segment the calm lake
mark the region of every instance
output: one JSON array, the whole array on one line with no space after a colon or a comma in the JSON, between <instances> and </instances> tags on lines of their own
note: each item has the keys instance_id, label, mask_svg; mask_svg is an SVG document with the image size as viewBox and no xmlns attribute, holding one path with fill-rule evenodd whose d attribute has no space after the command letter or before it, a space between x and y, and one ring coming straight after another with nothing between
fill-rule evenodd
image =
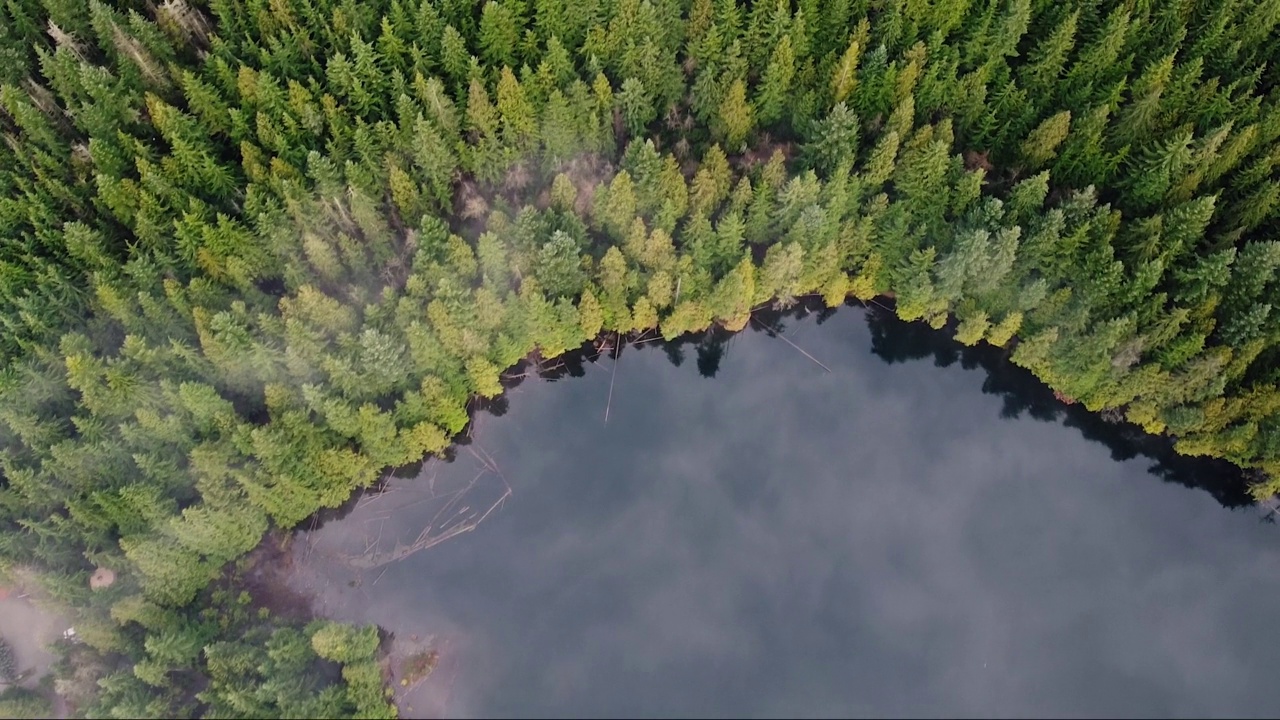
<instances>
[{"instance_id":1,"label":"calm lake","mask_svg":"<svg viewBox=\"0 0 1280 720\"><path fill-rule=\"evenodd\" d=\"M826 317L773 317L765 321L830 369L829 373L789 343L758 331L664 348L655 342L567 369L584 376L553 381L530 377L508 392L497 414L481 413L453 462L429 462L417 478L401 479L295 542L295 586L314 595L318 613L369 623L442 650L437 672L401 704L405 716L727 716L964 715L1272 716L1279 707L1270 690L1280 663L1280 631L1271 617L1280 594L1280 535L1264 511L1248 505L1238 476L1215 463L1184 461L1127 429L1067 406L992 349L966 350L920 324L907 326L881 311L846 308ZM510 488L510 494L474 529L392 563L359 571L343 560L445 533L452 523L484 514Z\"/></svg>"}]
</instances>

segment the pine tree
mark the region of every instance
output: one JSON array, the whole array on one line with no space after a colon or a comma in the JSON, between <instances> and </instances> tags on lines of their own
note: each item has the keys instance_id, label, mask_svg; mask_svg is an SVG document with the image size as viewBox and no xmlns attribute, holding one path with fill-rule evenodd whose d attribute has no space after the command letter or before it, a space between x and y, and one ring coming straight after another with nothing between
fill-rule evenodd
<instances>
[{"instance_id":1,"label":"pine tree","mask_svg":"<svg viewBox=\"0 0 1280 720\"><path fill-rule=\"evenodd\" d=\"M1068 186L1078 188L1107 182L1118 167L1128 151L1127 147L1116 153L1108 152L1104 146L1104 134L1108 125L1111 109L1108 105L1098 105L1084 115L1076 117L1065 141L1062 145L1052 169L1052 176Z\"/></svg>"},{"instance_id":2,"label":"pine tree","mask_svg":"<svg viewBox=\"0 0 1280 720\"><path fill-rule=\"evenodd\" d=\"M754 109L747 100L745 82L739 78L731 82L719 107L719 121L721 129L719 136L727 147L737 149L742 147L755 124Z\"/></svg>"},{"instance_id":3,"label":"pine tree","mask_svg":"<svg viewBox=\"0 0 1280 720\"><path fill-rule=\"evenodd\" d=\"M559 90L552 90L543 113L539 135L544 154L549 164L553 167L569 159L578 152L580 145L574 114L565 97Z\"/></svg>"},{"instance_id":4,"label":"pine tree","mask_svg":"<svg viewBox=\"0 0 1280 720\"><path fill-rule=\"evenodd\" d=\"M768 65L765 69L756 97L757 121L762 125L772 125L784 116L784 110L787 104L788 96L796 70L796 65L790 35L784 34L774 50Z\"/></svg>"},{"instance_id":5,"label":"pine tree","mask_svg":"<svg viewBox=\"0 0 1280 720\"><path fill-rule=\"evenodd\" d=\"M1031 169L1038 169L1056 156L1057 149L1066 138L1069 132L1071 120L1071 112L1064 110L1042 121L1027 137L1021 147L1021 153Z\"/></svg>"},{"instance_id":6,"label":"pine tree","mask_svg":"<svg viewBox=\"0 0 1280 720\"><path fill-rule=\"evenodd\" d=\"M1131 15L1128 9L1117 6L1107 16L1104 22L1093 35L1089 43L1082 48L1063 81L1059 94L1060 102L1067 107L1078 107L1085 103L1094 104L1099 98L1095 94L1097 88L1105 86L1103 80L1126 71L1128 62L1121 62L1121 56L1127 36L1131 28Z\"/></svg>"},{"instance_id":7,"label":"pine tree","mask_svg":"<svg viewBox=\"0 0 1280 720\"><path fill-rule=\"evenodd\" d=\"M509 67L517 64L516 50L520 45L521 27L518 16L511 11L518 3L502 2L490 0L484 4L480 17L479 36L479 45L482 60L491 67Z\"/></svg>"},{"instance_id":8,"label":"pine tree","mask_svg":"<svg viewBox=\"0 0 1280 720\"><path fill-rule=\"evenodd\" d=\"M504 144L510 147L523 149L537 131L537 120L535 110L526 97L523 89L509 67L503 66L497 86L497 112L500 119ZM485 8L492 7L496 3L490 2Z\"/></svg>"},{"instance_id":9,"label":"pine tree","mask_svg":"<svg viewBox=\"0 0 1280 720\"><path fill-rule=\"evenodd\" d=\"M715 319L724 324L726 329L735 332L744 328L749 321L756 292L756 272L750 256L743 258L734 269L716 285L711 298L711 310Z\"/></svg>"},{"instance_id":10,"label":"pine tree","mask_svg":"<svg viewBox=\"0 0 1280 720\"><path fill-rule=\"evenodd\" d=\"M797 296L803 294L804 290L801 284L803 274L805 253L803 248L795 241L784 244L776 244L769 248L759 275L754 301L758 303L773 299L780 307L787 307L795 303Z\"/></svg>"},{"instance_id":11,"label":"pine tree","mask_svg":"<svg viewBox=\"0 0 1280 720\"><path fill-rule=\"evenodd\" d=\"M468 49L464 38L453 25L449 24L444 27L440 41L441 51L440 60L441 66L449 80L460 87L465 85L474 59Z\"/></svg>"},{"instance_id":12,"label":"pine tree","mask_svg":"<svg viewBox=\"0 0 1280 720\"><path fill-rule=\"evenodd\" d=\"M477 79L473 78L470 83L468 91L468 101L466 111L466 127L474 140L495 136L498 130L500 119L498 111L493 105L483 84Z\"/></svg>"},{"instance_id":13,"label":"pine tree","mask_svg":"<svg viewBox=\"0 0 1280 720\"><path fill-rule=\"evenodd\" d=\"M914 251L902 268L895 275L895 285L898 289L896 312L899 318L906 321L912 321L933 315L935 306L934 289L931 277L931 271L937 251L933 248Z\"/></svg>"},{"instance_id":14,"label":"pine tree","mask_svg":"<svg viewBox=\"0 0 1280 720\"><path fill-rule=\"evenodd\" d=\"M551 296L576 296L582 289L586 279L582 271L577 242L565 232L557 230L543 246L539 252L535 268L535 275L541 287Z\"/></svg>"},{"instance_id":15,"label":"pine tree","mask_svg":"<svg viewBox=\"0 0 1280 720\"><path fill-rule=\"evenodd\" d=\"M453 184L458 162L453 151L435 124L420 119L413 126L413 162L423 181L423 187L429 192L429 196L437 208L447 207L451 204L453 193Z\"/></svg>"},{"instance_id":16,"label":"pine tree","mask_svg":"<svg viewBox=\"0 0 1280 720\"><path fill-rule=\"evenodd\" d=\"M1188 129L1170 137L1166 141L1150 143L1131 164L1129 188L1129 199L1136 207L1145 209L1158 203L1181 177L1184 170L1193 157L1191 146L1192 132Z\"/></svg>"},{"instance_id":17,"label":"pine tree","mask_svg":"<svg viewBox=\"0 0 1280 720\"><path fill-rule=\"evenodd\" d=\"M998 347L1004 347L1019 330L1022 324L1023 316L1020 311L1014 311L1007 315L987 331L986 338L989 343Z\"/></svg>"},{"instance_id":18,"label":"pine tree","mask_svg":"<svg viewBox=\"0 0 1280 720\"><path fill-rule=\"evenodd\" d=\"M579 306L580 319L583 335L589 339L593 339L599 336L605 324L605 317L603 308L590 288L583 291Z\"/></svg>"},{"instance_id":19,"label":"pine tree","mask_svg":"<svg viewBox=\"0 0 1280 720\"><path fill-rule=\"evenodd\" d=\"M836 63L831 79L830 88L833 103L845 102L857 87L858 77L858 64L869 33L869 25L864 18L852 35L849 45Z\"/></svg>"},{"instance_id":20,"label":"pine tree","mask_svg":"<svg viewBox=\"0 0 1280 720\"><path fill-rule=\"evenodd\" d=\"M955 338L958 342L968 346L974 345L984 337L991 325L988 316L984 311L977 310L962 318L956 329Z\"/></svg>"},{"instance_id":21,"label":"pine tree","mask_svg":"<svg viewBox=\"0 0 1280 720\"><path fill-rule=\"evenodd\" d=\"M1170 53L1148 66L1136 81L1130 94L1131 100L1123 108L1116 120L1112 136L1117 144L1139 144L1158 128L1162 106L1162 96L1174 67L1174 54Z\"/></svg>"},{"instance_id":22,"label":"pine tree","mask_svg":"<svg viewBox=\"0 0 1280 720\"><path fill-rule=\"evenodd\" d=\"M895 168L895 161L899 146L900 139L897 133L891 131L880 137L865 163L864 179L869 188L878 188L893 175Z\"/></svg>"},{"instance_id":23,"label":"pine tree","mask_svg":"<svg viewBox=\"0 0 1280 720\"><path fill-rule=\"evenodd\" d=\"M846 172L853 167L857 154L860 128L858 117L842 102L835 105L823 120L815 124L808 141L802 149L811 167L826 175L834 174L838 168L843 168Z\"/></svg>"},{"instance_id":24,"label":"pine tree","mask_svg":"<svg viewBox=\"0 0 1280 720\"><path fill-rule=\"evenodd\" d=\"M623 238L630 228L638 210L634 186L631 176L624 169L611 180L605 192L596 191L596 206L593 214L596 221L617 240Z\"/></svg>"},{"instance_id":25,"label":"pine tree","mask_svg":"<svg viewBox=\"0 0 1280 720\"><path fill-rule=\"evenodd\" d=\"M640 137L644 135L645 128L657 117L657 109L653 100L642 81L633 77L628 77L623 83L620 91L617 96L617 102L630 137Z\"/></svg>"},{"instance_id":26,"label":"pine tree","mask_svg":"<svg viewBox=\"0 0 1280 720\"><path fill-rule=\"evenodd\" d=\"M633 321L632 331L639 332L654 329L658 327L658 314L651 304L647 296L642 295L635 303L632 309L631 314Z\"/></svg>"}]
</instances>

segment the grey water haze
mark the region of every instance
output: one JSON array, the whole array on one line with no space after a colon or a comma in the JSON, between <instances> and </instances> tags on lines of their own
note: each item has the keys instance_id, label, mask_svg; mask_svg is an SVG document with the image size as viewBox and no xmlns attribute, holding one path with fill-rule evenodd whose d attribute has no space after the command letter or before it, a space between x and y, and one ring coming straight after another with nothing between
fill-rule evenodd
<instances>
[{"instance_id":1,"label":"grey water haze","mask_svg":"<svg viewBox=\"0 0 1280 720\"><path fill-rule=\"evenodd\" d=\"M552 382L531 378L510 391L503 416L481 414L455 462L428 462L419 478L392 480L388 491L301 538L296 584L317 594L316 611L341 619L378 623L399 636L434 636L442 649L441 670L401 708L406 715L491 716L1013 716L1018 715L1271 716L1278 710L1269 688L1280 661L1280 633L1269 614L1280 591L1278 532L1255 507L1225 508L1213 494L1156 477L1145 457L1116 462L1112 449L1059 422L1009 416L1007 397L984 393L985 371L924 361L891 362L875 354L866 311L844 308L819 326L812 317L786 321L785 335L833 370L828 373L787 344L756 331L731 338L712 380L715 347L676 366L654 345L585 366L585 377ZM505 479L513 492L478 528L392 564L360 573L335 560L378 539L383 547L410 542L440 512L442 492L476 481L476 507Z\"/></svg>"}]
</instances>

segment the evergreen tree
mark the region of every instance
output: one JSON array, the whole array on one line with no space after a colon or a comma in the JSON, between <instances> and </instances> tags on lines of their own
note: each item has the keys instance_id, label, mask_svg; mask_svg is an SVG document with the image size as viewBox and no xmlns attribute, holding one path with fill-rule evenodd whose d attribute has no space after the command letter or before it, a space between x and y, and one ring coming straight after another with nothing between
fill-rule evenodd
<instances>
[{"instance_id":1,"label":"evergreen tree","mask_svg":"<svg viewBox=\"0 0 1280 720\"><path fill-rule=\"evenodd\" d=\"M484 4L480 17L479 30L479 44L482 60L491 67L511 66L517 64L516 51L520 44L523 22L515 10L524 4L515 2L490 0Z\"/></svg>"},{"instance_id":2,"label":"evergreen tree","mask_svg":"<svg viewBox=\"0 0 1280 720\"><path fill-rule=\"evenodd\" d=\"M853 165L856 159L860 131L858 119L842 101L834 106L826 118L816 124L806 145L804 151L812 167L825 175L835 174L837 168L843 168L847 172Z\"/></svg>"},{"instance_id":3,"label":"evergreen tree","mask_svg":"<svg viewBox=\"0 0 1280 720\"><path fill-rule=\"evenodd\" d=\"M755 103L757 110L757 121L762 125L771 125L783 117L793 79L796 71L794 54L790 34L784 34L774 50L772 57L764 72Z\"/></svg>"},{"instance_id":4,"label":"evergreen tree","mask_svg":"<svg viewBox=\"0 0 1280 720\"><path fill-rule=\"evenodd\" d=\"M646 126L656 118L658 110L655 104L642 81L632 76L623 81L621 89L617 96L617 101L628 132L631 137L643 136Z\"/></svg>"},{"instance_id":5,"label":"evergreen tree","mask_svg":"<svg viewBox=\"0 0 1280 720\"><path fill-rule=\"evenodd\" d=\"M1175 433L1177 451L1225 458L1250 470L1259 497L1280 489L1276 227L1280 208L1280 111L1273 93L1280 3L867 2L844 0L655 2L248 0L119 4L18 0L0 6L0 361L0 472L0 566L31 568L59 599L76 605L84 683L72 705L88 716L385 716L389 711L369 631L313 627L258 616L223 595L238 582L224 567L258 544L271 523L285 529L342 502L385 468L443 451L468 421L469 398L500 395L502 371L536 350L549 359L604 331L678 335L719 323L739 331L758 304L820 294L827 305L891 294L900 317L954 325L958 341L1010 347L1014 361L1087 409L1112 408L1149 431ZM118 572L117 589L86 595L86 558Z\"/></svg>"},{"instance_id":6,"label":"evergreen tree","mask_svg":"<svg viewBox=\"0 0 1280 720\"><path fill-rule=\"evenodd\" d=\"M1071 121L1071 113L1065 110L1043 120L1028 136L1021 146L1021 154L1032 169L1037 169L1055 157L1057 149L1068 135Z\"/></svg>"},{"instance_id":7,"label":"evergreen tree","mask_svg":"<svg viewBox=\"0 0 1280 720\"><path fill-rule=\"evenodd\" d=\"M754 108L747 102L745 81L737 79L730 83L719 109L720 135L726 146L735 150L742 147L755 124Z\"/></svg>"}]
</instances>

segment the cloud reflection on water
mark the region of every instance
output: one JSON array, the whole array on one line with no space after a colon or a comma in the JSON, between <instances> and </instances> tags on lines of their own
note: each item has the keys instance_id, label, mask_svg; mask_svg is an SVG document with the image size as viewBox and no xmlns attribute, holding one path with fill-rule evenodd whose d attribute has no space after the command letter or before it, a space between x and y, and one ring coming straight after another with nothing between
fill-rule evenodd
<instances>
[{"instance_id":1,"label":"cloud reflection on water","mask_svg":"<svg viewBox=\"0 0 1280 720\"><path fill-rule=\"evenodd\" d=\"M660 350L627 351L619 363L608 425L602 422L611 369L607 360L576 381L523 383L502 418L480 417L474 441L497 460L514 491L506 506L475 531L348 584L354 573L314 560L315 583L329 583L318 608L341 618L381 624L399 634L436 634L453 642L448 677L416 703L443 702L449 716L908 715L1273 715L1265 690L1280 659L1280 634L1264 621L1280 587L1274 528L1258 524L1256 511L1225 511L1208 494L1157 481L1141 460L1115 463L1106 448L1059 424L1001 418L1004 399L982 393L983 372L919 362L887 364L870 353L871 339L861 312L845 309L820 328L801 320L796 341L835 372L827 374L792 348L758 333L735 337L712 382L699 377L694 361L674 368ZM410 502L426 483L410 483L313 534L320 553L359 550L375 516L384 536L415 537L425 520ZM473 477L479 463L462 451L454 463L428 465L443 480Z\"/></svg>"}]
</instances>

